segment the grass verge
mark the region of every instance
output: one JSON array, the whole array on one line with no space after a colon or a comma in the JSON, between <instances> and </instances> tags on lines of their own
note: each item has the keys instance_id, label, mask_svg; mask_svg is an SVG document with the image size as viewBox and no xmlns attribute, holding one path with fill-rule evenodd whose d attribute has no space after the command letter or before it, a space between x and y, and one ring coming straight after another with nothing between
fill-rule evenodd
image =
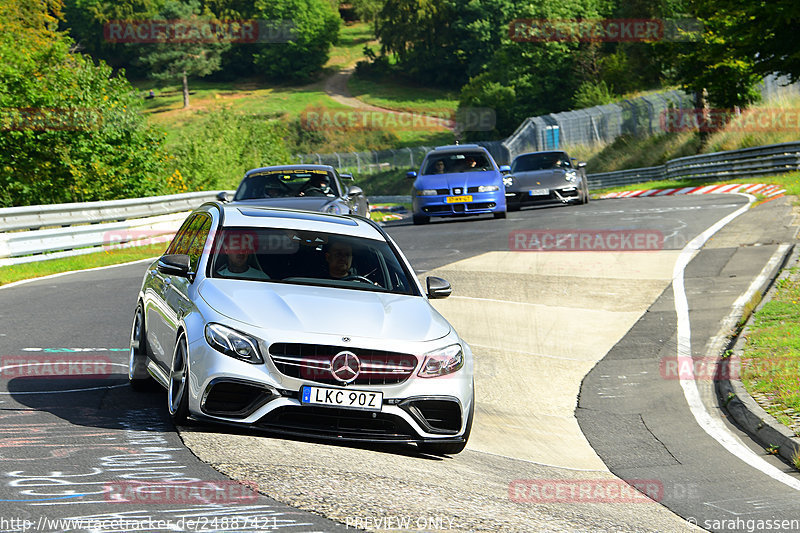
<instances>
[{"instance_id":1,"label":"grass verge","mask_svg":"<svg viewBox=\"0 0 800 533\"><path fill-rule=\"evenodd\" d=\"M22 264L0 267L0 286L17 281L65 272L118 264L160 256L166 248L166 243L121 249L111 249L100 252Z\"/></svg>"},{"instance_id":2,"label":"grass verge","mask_svg":"<svg viewBox=\"0 0 800 533\"><path fill-rule=\"evenodd\" d=\"M761 307L754 315L742 356L741 369L741 380L747 390L765 410L800 435L800 385L797 380L800 369L800 292L800 267L791 267L789 276L778 281L772 298Z\"/></svg>"}]
</instances>

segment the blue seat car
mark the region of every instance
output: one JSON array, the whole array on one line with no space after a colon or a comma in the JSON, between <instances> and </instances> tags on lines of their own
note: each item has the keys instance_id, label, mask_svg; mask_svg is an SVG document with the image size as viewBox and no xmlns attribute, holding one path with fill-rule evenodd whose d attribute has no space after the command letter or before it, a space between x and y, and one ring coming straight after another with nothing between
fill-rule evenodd
<instances>
[{"instance_id":1,"label":"blue seat car","mask_svg":"<svg viewBox=\"0 0 800 533\"><path fill-rule=\"evenodd\" d=\"M502 172L510 170L507 166L499 167L486 149L478 145L469 144L438 147L428 153L423 161L419 172L408 172L407 177L414 180L412 195L414 225L429 223L431 217L440 217L491 214L496 218L506 218L506 203Z\"/></svg>"}]
</instances>

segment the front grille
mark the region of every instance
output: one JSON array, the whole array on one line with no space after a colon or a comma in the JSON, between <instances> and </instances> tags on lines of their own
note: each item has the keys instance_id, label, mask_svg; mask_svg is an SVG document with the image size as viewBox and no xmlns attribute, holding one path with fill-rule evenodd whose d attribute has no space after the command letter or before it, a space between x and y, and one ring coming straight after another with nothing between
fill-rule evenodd
<instances>
[{"instance_id":1,"label":"front grille","mask_svg":"<svg viewBox=\"0 0 800 533\"><path fill-rule=\"evenodd\" d=\"M442 189L436 189L436 194L439 195L446 195L450 194L450 189L444 188Z\"/></svg>"},{"instance_id":2,"label":"front grille","mask_svg":"<svg viewBox=\"0 0 800 533\"><path fill-rule=\"evenodd\" d=\"M418 438L410 426L399 417L382 413L325 407L309 406L287 406L276 409L268 414L257 423L259 427L277 431L333 437L341 437L358 440L410 440Z\"/></svg>"},{"instance_id":3,"label":"front grille","mask_svg":"<svg viewBox=\"0 0 800 533\"><path fill-rule=\"evenodd\" d=\"M269 351L271 359L281 373L287 376L320 383L341 386L343 382L335 378L331 370L331 364L335 356L341 352L346 351L355 354L359 361L359 374L350 384L359 385L385 385L402 383L411 376L417 365L417 358L413 355L393 352L336 346L293 343L275 343L270 346Z\"/></svg>"}]
</instances>

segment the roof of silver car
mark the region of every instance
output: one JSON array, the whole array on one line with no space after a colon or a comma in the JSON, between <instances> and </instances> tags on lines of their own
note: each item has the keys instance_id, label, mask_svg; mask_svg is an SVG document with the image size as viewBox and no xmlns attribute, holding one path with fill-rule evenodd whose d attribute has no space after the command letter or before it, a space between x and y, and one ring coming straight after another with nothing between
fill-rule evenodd
<instances>
[{"instance_id":1,"label":"roof of silver car","mask_svg":"<svg viewBox=\"0 0 800 533\"><path fill-rule=\"evenodd\" d=\"M247 227L265 227L287 229L295 229L317 231L329 233L339 233L359 237L384 240L380 230L374 227L368 220L355 216L330 214L308 211L256 206L246 206L217 203L224 213L224 226Z\"/></svg>"}]
</instances>

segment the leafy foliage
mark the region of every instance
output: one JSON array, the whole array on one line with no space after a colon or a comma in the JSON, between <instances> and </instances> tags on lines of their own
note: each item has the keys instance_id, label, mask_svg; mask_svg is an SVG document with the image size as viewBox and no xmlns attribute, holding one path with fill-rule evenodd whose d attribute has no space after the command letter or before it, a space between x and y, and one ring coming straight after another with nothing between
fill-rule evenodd
<instances>
[{"instance_id":1,"label":"leafy foliage","mask_svg":"<svg viewBox=\"0 0 800 533\"><path fill-rule=\"evenodd\" d=\"M235 188L245 171L253 168L291 162L292 158L283 141L286 131L282 123L257 115L242 115L224 108L214 112L200 112L196 114L191 128L184 129L172 149L175 156L174 164L189 190L210 190Z\"/></svg>"},{"instance_id":2,"label":"leafy foliage","mask_svg":"<svg viewBox=\"0 0 800 533\"><path fill-rule=\"evenodd\" d=\"M7 206L97 200L150 195L166 189L165 171L168 157L162 148L163 135L147 126L139 110L140 103L126 79L112 76L111 68L103 64L97 65L82 55L69 52L72 41L53 30L52 5L21 0L13 0L2 7L0 39L0 204Z\"/></svg>"},{"instance_id":3,"label":"leafy foliage","mask_svg":"<svg viewBox=\"0 0 800 533\"><path fill-rule=\"evenodd\" d=\"M256 18L272 21L290 20L294 27L294 36L291 42L258 44L254 56L254 65L259 72L269 78L277 80L307 80L317 73L328 60L331 45L337 43L341 21L338 14L327 0L256 0L254 14Z\"/></svg>"}]
</instances>

